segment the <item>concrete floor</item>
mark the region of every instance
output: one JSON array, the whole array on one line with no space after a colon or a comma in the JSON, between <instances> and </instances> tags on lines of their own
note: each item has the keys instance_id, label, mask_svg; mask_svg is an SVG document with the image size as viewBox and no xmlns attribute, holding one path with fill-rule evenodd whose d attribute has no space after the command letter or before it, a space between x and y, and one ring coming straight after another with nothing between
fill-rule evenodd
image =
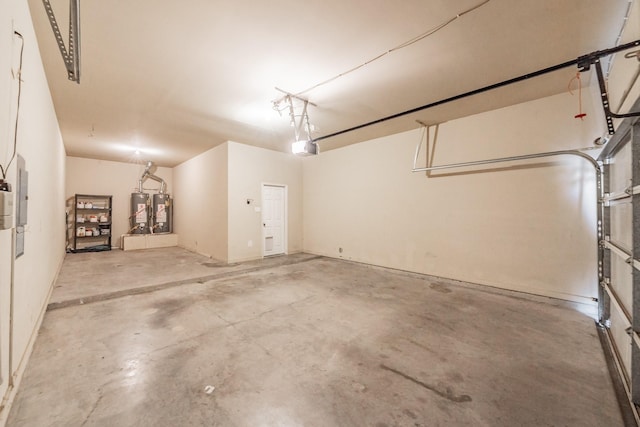
<instances>
[{"instance_id":1,"label":"concrete floor","mask_svg":"<svg viewBox=\"0 0 640 427\"><path fill-rule=\"evenodd\" d=\"M407 426L619 426L623 424L593 320L571 304L303 254L226 267L178 248L68 255L8 421L9 426ZM133 295L125 295L128 286L133 285Z\"/></svg>"}]
</instances>

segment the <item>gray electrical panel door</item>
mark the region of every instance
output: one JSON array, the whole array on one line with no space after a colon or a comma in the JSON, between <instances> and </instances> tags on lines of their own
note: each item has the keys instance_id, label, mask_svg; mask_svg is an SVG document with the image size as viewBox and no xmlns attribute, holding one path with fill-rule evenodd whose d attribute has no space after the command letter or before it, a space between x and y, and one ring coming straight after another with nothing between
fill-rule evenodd
<instances>
[{"instance_id":1,"label":"gray electrical panel door","mask_svg":"<svg viewBox=\"0 0 640 427\"><path fill-rule=\"evenodd\" d=\"M15 257L17 258L24 254L25 248L25 230L24 226L27 224L28 214L28 175L24 158L18 154L17 158L18 178L16 198L16 248Z\"/></svg>"},{"instance_id":2,"label":"gray electrical panel door","mask_svg":"<svg viewBox=\"0 0 640 427\"><path fill-rule=\"evenodd\" d=\"M26 169L24 157L17 155L18 177L17 206L16 225L25 226L28 221L28 173Z\"/></svg>"}]
</instances>

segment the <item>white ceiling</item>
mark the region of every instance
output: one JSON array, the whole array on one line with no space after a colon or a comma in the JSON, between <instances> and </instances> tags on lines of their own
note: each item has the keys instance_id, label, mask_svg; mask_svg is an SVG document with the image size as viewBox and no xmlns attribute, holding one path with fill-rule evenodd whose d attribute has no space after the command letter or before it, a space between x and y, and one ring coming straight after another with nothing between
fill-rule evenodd
<instances>
[{"instance_id":1,"label":"white ceiling","mask_svg":"<svg viewBox=\"0 0 640 427\"><path fill-rule=\"evenodd\" d=\"M142 151L142 160L152 160L163 166L173 166L228 140L287 152L295 136L286 115L280 118L271 103L282 95L275 87L295 93L351 69L483 2L479 0L358 0L186 1L146 0L81 0L81 84L70 83L41 0L29 0L38 40L68 155L118 161L136 161L135 149ZM309 121L319 128L316 138L575 58L583 54L613 46L622 25L629 0L492 0L460 18L434 34L302 95L317 106L309 106ZM436 123L565 91L576 69L568 68L552 74L320 141L322 151L418 127L416 120ZM57 19L67 39L69 0L51 0Z\"/></svg>"}]
</instances>

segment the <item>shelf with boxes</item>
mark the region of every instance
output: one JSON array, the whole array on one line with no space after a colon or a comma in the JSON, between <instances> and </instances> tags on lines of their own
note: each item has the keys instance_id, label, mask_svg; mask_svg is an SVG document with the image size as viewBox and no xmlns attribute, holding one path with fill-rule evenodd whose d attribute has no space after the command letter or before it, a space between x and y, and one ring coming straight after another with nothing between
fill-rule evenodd
<instances>
[{"instance_id":1,"label":"shelf with boxes","mask_svg":"<svg viewBox=\"0 0 640 427\"><path fill-rule=\"evenodd\" d=\"M112 195L97 195L77 194L67 200L66 212L67 216L67 252L73 252L102 251L111 249L112 201Z\"/></svg>"}]
</instances>

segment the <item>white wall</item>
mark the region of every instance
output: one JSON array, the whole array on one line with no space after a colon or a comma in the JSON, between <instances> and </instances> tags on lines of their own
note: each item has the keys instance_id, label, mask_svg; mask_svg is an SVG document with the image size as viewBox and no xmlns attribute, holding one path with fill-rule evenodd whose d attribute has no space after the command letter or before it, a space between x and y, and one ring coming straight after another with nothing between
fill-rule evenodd
<instances>
[{"instance_id":1,"label":"white wall","mask_svg":"<svg viewBox=\"0 0 640 427\"><path fill-rule=\"evenodd\" d=\"M12 251L11 230L0 231L0 396L5 396L8 387L9 365L9 333L10 291L12 264ZM11 77L11 69L14 56L12 38L8 36L12 31L12 19L15 14L15 1L10 3L4 2L0 3L0 34L4 35L0 39L0 99L5 100L11 99L13 84ZM11 154L10 139L11 131L12 107L10 102L0 102L0 163L4 168ZM12 168L10 177L14 183L15 168Z\"/></svg>"},{"instance_id":2,"label":"white wall","mask_svg":"<svg viewBox=\"0 0 640 427\"><path fill-rule=\"evenodd\" d=\"M508 165L432 173L431 179L423 173L411 173L415 147L421 136L419 129L323 153L304 162L304 250L308 252L516 290L580 301L588 301L597 295L595 222L596 218L595 178L592 166L580 158L558 158ZM577 98L564 94L452 121L441 125L433 159L434 165L589 146L595 138L602 135L604 120L587 92L583 101L588 115L585 121L576 120Z\"/></svg>"},{"instance_id":3,"label":"white wall","mask_svg":"<svg viewBox=\"0 0 640 427\"><path fill-rule=\"evenodd\" d=\"M228 184L229 188L228 215L228 242L229 263L261 258L263 254L262 235L262 212L256 212L256 208L261 208L262 184L277 184L287 186L287 253L293 253L302 251L302 159L287 153L278 152L233 142L229 142L229 175ZM247 199L254 200L251 204L247 204Z\"/></svg>"},{"instance_id":4,"label":"white wall","mask_svg":"<svg viewBox=\"0 0 640 427\"><path fill-rule=\"evenodd\" d=\"M112 247L121 247L121 234L127 234L130 228L129 222L130 208L130 193L138 191L138 181L143 173L145 164L137 164L89 159L68 156L67 160L66 187L65 193L67 198L72 197L77 194L113 195L112 220ZM166 192L172 195L173 181L173 168L158 167L155 174L167 183ZM152 190L144 191L152 194L156 193L155 189L159 189L160 184L152 180L147 180L143 187Z\"/></svg>"},{"instance_id":5,"label":"white wall","mask_svg":"<svg viewBox=\"0 0 640 427\"><path fill-rule=\"evenodd\" d=\"M228 258L228 227L227 211L228 203L228 144L224 143L175 167L173 176L174 192L174 232L178 234L179 245L189 250L226 262Z\"/></svg>"},{"instance_id":6,"label":"white wall","mask_svg":"<svg viewBox=\"0 0 640 427\"><path fill-rule=\"evenodd\" d=\"M64 256L64 179L65 153L55 113L43 68L26 1L11 0L0 3L0 99L4 101L0 105L0 163L6 167L13 150L13 128L15 118L18 82L12 75L12 68L17 72L20 44L12 38L13 28L24 35L24 55L22 71L22 88L17 145L17 151L25 160L29 178L28 223L25 234L25 254L13 262L12 238L13 230L0 230L0 366L2 377L0 391L5 405L9 404L15 389L8 388L10 374L16 385L22 373L56 276ZM9 169L7 178L15 189L16 181L15 160ZM5 406L0 412L0 426L5 420L10 406ZM12 344L9 337L10 313L12 311ZM11 344L12 349L10 362L8 349Z\"/></svg>"}]
</instances>

